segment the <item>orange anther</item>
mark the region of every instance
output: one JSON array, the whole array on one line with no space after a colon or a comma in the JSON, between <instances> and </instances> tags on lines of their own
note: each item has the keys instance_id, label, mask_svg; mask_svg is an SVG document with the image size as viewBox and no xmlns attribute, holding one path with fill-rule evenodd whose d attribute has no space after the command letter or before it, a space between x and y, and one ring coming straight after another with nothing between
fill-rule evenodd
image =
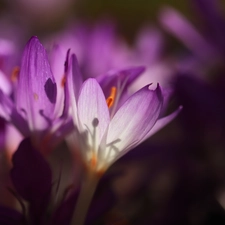
<instances>
[{"instance_id":1,"label":"orange anther","mask_svg":"<svg viewBox=\"0 0 225 225\"><path fill-rule=\"evenodd\" d=\"M111 88L110 95L106 100L106 102L108 106L108 108L112 107L114 103L116 95L116 87L114 86Z\"/></svg>"},{"instance_id":2,"label":"orange anther","mask_svg":"<svg viewBox=\"0 0 225 225\"><path fill-rule=\"evenodd\" d=\"M33 93L34 100L36 101L40 98L39 97L37 93Z\"/></svg>"},{"instance_id":3,"label":"orange anther","mask_svg":"<svg viewBox=\"0 0 225 225\"><path fill-rule=\"evenodd\" d=\"M19 75L20 69L17 65L16 67L14 67L12 72L11 75L11 79L13 82L17 81Z\"/></svg>"},{"instance_id":4,"label":"orange anther","mask_svg":"<svg viewBox=\"0 0 225 225\"><path fill-rule=\"evenodd\" d=\"M61 81L61 86L64 87L66 82L66 76L64 75Z\"/></svg>"}]
</instances>

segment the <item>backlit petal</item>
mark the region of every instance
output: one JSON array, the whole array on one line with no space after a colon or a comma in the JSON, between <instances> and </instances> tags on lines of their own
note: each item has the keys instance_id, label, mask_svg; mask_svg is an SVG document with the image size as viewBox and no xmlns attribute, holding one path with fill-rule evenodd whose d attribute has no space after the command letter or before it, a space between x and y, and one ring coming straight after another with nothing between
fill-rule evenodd
<instances>
[{"instance_id":1,"label":"backlit petal","mask_svg":"<svg viewBox=\"0 0 225 225\"><path fill-rule=\"evenodd\" d=\"M90 135L94 138L95 143L97 147L103 136L106 131L107 128L110 121L109 112L106 102L106 100L101 88L98 83L95 79L89 79L84 82L84 83L81 89L81 90L78 101L78 114L81 125L80 129L85 129L89 130Z\"/></svg>"},{"instance_id":2,"label":"backlit petal","mask_svg":"<svg viewBox=\"0 0 225 225\"><path fill-rule=\"evenodd\" d=\"M26 117L28 121L31 130L42 130L47 129L51 123L51 120L53 115L55 102L56 102L56 84L53 77L48 60L45 49L44 48L36 37L32 37L26 46L23 55L22 59L21 68L18 81L18 87L16 97L17 108L18 112L23 113Z\"/></svg>"},{"instance_id":3,"label":"backlit petal","mask_svg":"<svg viewBox=\"0 0 225 225\"><path fill-rule=\"evenodd\" d=\"M108 132L107 142L108 148L106 152L110 152L109 156L116 159L115 153L124 150L118 155L125 154L129 150L137 145L145 136L149 132L156 122L159 116L163 102L162 95L159 85L154 91L150 90L148 85L137 92L129 98L117 112L113 118L110 124Z\"/></svg>"}]
</instances>

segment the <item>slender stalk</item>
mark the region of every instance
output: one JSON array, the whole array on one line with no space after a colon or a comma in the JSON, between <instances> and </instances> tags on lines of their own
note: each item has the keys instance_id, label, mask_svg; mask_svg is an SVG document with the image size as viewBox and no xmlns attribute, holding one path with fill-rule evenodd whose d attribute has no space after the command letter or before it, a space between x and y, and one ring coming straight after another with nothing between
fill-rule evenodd
<instances>
[{"instance_id":1,"label":"slender stalk","mask_svg":"<svg viewBox=\"0 0 225 225\"><path fill-rule=\"evenodd\" d=\"M91 173L87 175L87 176L84 180L82 185L81 188L77 201L73 215L70 225L84 225L87 213L92 199L96 189L99 179L99 178L96 173Z\"/></svg>"}]
</instances>

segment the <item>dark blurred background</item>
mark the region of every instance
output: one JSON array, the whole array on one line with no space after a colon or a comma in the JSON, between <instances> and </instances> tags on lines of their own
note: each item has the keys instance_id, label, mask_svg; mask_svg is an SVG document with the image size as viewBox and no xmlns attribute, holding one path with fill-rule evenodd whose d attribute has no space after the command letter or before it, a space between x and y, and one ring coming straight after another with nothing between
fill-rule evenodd
<instances>
[{"instance_id":1,"label":"dark blurred background","mask_svg":"<svg viewBox=\"0 0 225 225\"><path fill-rule=\"evenodd\" d=\"M10 1L2 0L0 3L0 10L1 16L9 17L12 22L19 25L22 23L29 25L32 33L39 34L47 33L61 28L66 24L68 20L79 20L81 19L93 23L103 18L115 21L117 24L120 32L129 40L130 40L134 37L136 32L142 25L151 24L157 24L157 19L159 11L164 5L168 5L177 9L183 14L188 17L191 21L195 21L196 19L192 12L189 2L185 0L181 1L169 0L138 0L140 1L132 0L97 0L93 1L89 0L71 0L61 1L57 0L55 1L51 0L47 1L19 0Z\"/></svg>"}]
</instances>

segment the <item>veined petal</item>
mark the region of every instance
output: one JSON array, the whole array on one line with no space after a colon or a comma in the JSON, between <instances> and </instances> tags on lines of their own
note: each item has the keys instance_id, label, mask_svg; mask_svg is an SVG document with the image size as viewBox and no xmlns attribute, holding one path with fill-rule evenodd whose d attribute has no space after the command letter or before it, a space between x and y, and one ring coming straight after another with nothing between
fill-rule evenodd
<instances>
[{"instance_id":1,"label":"veined petal","mask_svg":"<svg viewBox=\"0 0 225 225\"><path fill-rule=\"evenodd\" d=\"M81 128L83 131L87 130L90 136L89 135L90 140L92 143L89 142L93 149L97 149L102 138L109 124L110 120L109 112L105 97L100 86L96 80L94 79L89 79L84 82L84 83L81 89L81 90L78 101L78 115L81 127L78 129L82 132Z\"/></svg>"},{"instance_id":2,"label":"veined petal","mask_svg":"<svg viewBox=\"0 0 225 225\"><path fill-rule=\"evenodd\" d=\"M32 37L26 46L22 59L21 68L18 81L18 87L16 97L17 110L25 116L28 121L29 126L31 130L44 130L51 124L51 120L53 116L54 108L56 100L56 84L53 76L51 71L46 52L44 48L36 37Z\"/></svg>"},{"instance_id":3,"label":"veined petal","mask_svg":"<svg viewBox=\"0 0 225 225\"><path fill-rule=\"evenodd\" d=\"M107 139L107 149L106 153L109 158L114 158L115 160L118 158L115 153L120 157L142 140L155 124L158 118L163 104L163 100L161 90L159 86L154 90L149 90L149 86L146 86L131 96L122 106L117 112L113 118L109 126L108 134Z\"/></svg>"}]
</instances>

